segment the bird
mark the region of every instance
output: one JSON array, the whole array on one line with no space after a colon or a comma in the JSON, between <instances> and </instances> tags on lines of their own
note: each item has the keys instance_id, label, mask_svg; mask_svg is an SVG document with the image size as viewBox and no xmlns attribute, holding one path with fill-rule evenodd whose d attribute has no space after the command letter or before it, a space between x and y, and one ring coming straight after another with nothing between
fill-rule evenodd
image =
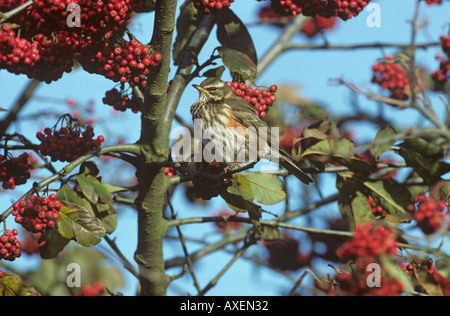
<instances>
[{"instance_id":1,"label":"bird","mask_svg":"<svg viewBox=\"0 0 450 316\"><path fill-rule=\"evenodd\" d=\"M226 82L214 77L203 80L200 85L192 84L199 92L199 99L191 105L190 111L195 125L200 124L201 130L214 130L208 142L220 150L223 147L228 150L234 144L244 144L248 147L252 140L259 139L257 153L257 159L276 156L269 150L277 150L278 163L290 173L306 184L314 182L291 158L288 153L276 144L273 144L271 130L267 123L263 121L261 117L257 115L254 108L250 103L236 95L231 87ZM233 156L225 155L224 162L231 164L234 168L236 164L236 156L239 152L241 148L233 149ZM245 154L249 156L249 148L245 148ZM208 143L202 138L204 146ZM263 135L264 131L267 131L267 135Z\"/></svg>"}]
</instances>

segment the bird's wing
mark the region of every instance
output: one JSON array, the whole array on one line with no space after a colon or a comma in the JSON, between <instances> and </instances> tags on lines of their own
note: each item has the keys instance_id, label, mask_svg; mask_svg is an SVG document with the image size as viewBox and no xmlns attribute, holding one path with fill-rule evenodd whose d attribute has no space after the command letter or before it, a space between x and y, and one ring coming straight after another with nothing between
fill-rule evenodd
<instances>
[{"instance_id":1,"label":"bird's wing","mask_svg":"<svg viewBox=\"0 0 450 316\"><path fill-rule=\"evenodd\" d=\"M225 103L231 108L235 120L241 124L246 127L253 127L257 128L262 127L268 127L268 125L256 114L255 110L252 105L248 102L236 96L237 97L226 98Z\"/></svg>"},{"instance_id":2,"label":"bird's wing","mask_svg":"<svg viewBox=\"0 0 450 316\"><path fill-rule=\"evenodd\" d=\"M236 121L247 128L254 127L258 133L259 128L263 127L267 128L267 141L269 146L271 146L272 135L271 130L267 123L263 121L261 117L257 115L253 106L248 102L238 97L233 97L225 100L225 103L230 106ZM279 154L287 157L291 156L278 144Z\"/></svg>"}]
</instances>

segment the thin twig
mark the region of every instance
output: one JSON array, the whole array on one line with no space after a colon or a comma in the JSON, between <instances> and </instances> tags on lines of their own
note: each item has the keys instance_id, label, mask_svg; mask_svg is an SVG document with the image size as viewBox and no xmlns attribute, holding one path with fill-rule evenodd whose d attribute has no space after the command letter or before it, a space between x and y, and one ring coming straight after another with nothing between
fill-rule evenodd
<instances>
[{"instance_id":1,"label":"thin twig","mask_svg":"<svg viewBox=\"0 0 450 316\"><path fill-rule=\"evenodd\" d=\"M0 18L1 16L0 23L6 22L5 21L17 14L24 10L28 7L34 3L34 1L32 0L30 0L25 3L15 8L8 12L4 13L1 13L0 11Z\"/></svg>"},{"instance_id":2,"label":"thin twig","mask_svg":"<svg viewBox=\"0 0 450 316\"><path fill-rule=\"evenodd\" d=\"M226 271L228 271L233 264L235 262L245 253L248 248L248 245L244 245L245 246L238 250L231 260L225 265L217 275L217 276L212 279L203 290L202 289L198 295L199 296L203 296L212 288L217 284L220 278L224 275Z\"/></svg>"},{"instance_id":3,"label":"thin twig","mask_svg":"<svg viewBox=\"0 0 450 316\"><path fill-rule=\"evenodd\" d=\"M122 263L125 269L127 270L138 279L139 279L139 275L138 273L133 266L122 253L114 241L109 238L109 236L105 236L104 238L105 240L117 256L118 256Z\"/></svg>"},{"instance_id":4,"label":"thin twig","mask_svg":"<svg viewBox=\"0 0 450 316\"><path fill-rule=\"evenodd\" d=\"M181 227L177 226L176 227L185 257L187 265L188 268L194 283L194 285L198 292L200 292L201 288L195 273L192 261L188 252L184 236L181 231ZM168 205L171 211L172 215L172 220L176 218L176 216L170 197L167 198L168 202Z\"/></svg>"}]
</instances>

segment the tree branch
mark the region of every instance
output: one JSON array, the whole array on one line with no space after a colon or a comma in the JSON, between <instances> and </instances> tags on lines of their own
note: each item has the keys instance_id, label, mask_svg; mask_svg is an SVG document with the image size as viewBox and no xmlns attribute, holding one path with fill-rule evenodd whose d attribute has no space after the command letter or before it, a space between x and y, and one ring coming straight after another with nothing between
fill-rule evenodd
<instances>
[{"instance_id":1,"label":"tree branch","mask_svg":"<svg viewBox=\"0 0 450 316\"><path fill-rule=\"evenodd\" d=\"M5 134L10 124L16 120L18 114L28 102L32 97L35 91L41 82L37 80L33 79L28 84L15 104L9 112L7 116L0 122L0 135Z\"/></svg>"}]
</instances>

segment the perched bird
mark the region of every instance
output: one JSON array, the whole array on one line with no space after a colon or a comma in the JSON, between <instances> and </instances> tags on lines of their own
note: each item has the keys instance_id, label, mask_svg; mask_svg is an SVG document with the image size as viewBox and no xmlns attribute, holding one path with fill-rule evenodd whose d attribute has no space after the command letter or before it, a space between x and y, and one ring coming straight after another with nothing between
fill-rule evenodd
<instances>
[{"instance_id":1,"label":"perched bird","mask_svg":"<svg viewBox=\"0 0 450 316\"><path fill-rule=\"evenodd\" d=\"M255 113L255 110L250 103L237 96L229 85L221 80L216 78L208 78L199 85L193 85L200 93L199 98L191 107L190 109L195 125L196 121L200 123L201 130L213 130L210 140L216 148L220 150L224 149L226 153L230 153L229 149L233 147L232 156L225 154L224 162L235 166L237 162L242 162L241 160L237 161L237 157L242 149L238 144L243 144L247 147L253 142L248 139L259 140L257 149L253 148L253 152L257 152L257 159L271 157L278 157L278 163L305 184L311 183L312 179L302 171L284 150L278 144L274 144L273 141L270 127ZM249 157L249 148L244 149L245 157ZM272 152L275 148L276 153ZM203 142L205 146L205 140Z\"/></svg>"}]
</instances>

